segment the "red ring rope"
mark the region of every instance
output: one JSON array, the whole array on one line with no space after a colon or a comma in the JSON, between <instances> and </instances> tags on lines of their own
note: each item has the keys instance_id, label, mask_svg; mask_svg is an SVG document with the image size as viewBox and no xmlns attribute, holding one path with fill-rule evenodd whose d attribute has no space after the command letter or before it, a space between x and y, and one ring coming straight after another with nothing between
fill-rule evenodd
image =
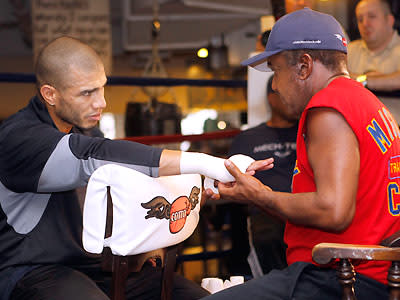
<instances>
[{"instance_id":1,"label":"red ring rope","mask_svg":"<svg viewBox=\"0 0 400 300\"><path fill-rule=\"evenodd\" d=\"M212 132L196 135L183 135L179 134L173 135L168 135L146 136L136 136L123 138L123 140L127 140L149 145L152 144L156 144L173 143L187 141L199 141L204 140L217 139L228 138L236 136L240 132L239 128L234 130L229 130Z\"/></svg>"}]
</instances>

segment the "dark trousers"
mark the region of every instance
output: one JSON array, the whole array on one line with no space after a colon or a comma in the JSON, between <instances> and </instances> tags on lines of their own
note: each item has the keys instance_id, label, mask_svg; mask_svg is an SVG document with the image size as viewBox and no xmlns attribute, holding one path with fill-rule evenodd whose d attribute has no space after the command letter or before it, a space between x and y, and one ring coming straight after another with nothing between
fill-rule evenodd
<instances>
[{"instance_id":1,"label":"dark trousers","mask_svg":"<svg viewBox=\"0 0 400 300\"><path fill-rule=\"evenodd\" d=\"M280 220L268 215L263 212L259 212L253 214L248 217L248 224L249 236L251 237L253 246L257 256L257 258L264 275L275 269L283 269L287 267L286 256L286 246L283 239L284 233L284 228L285 224Z\"/></svg>"},{"instance_id":2,"label":"dark trousers","mask_svg":"<svg viewBox=\"0 0 400 300\"><path fill-rule=\"evenodd\" d=\"M207 297L203 300L219 300L223 299L234 300L238 299L267 300L340 300L342 295L342 289L336 278L336 271L332 269L322 269L308 263L298 262L282 270L274 270L262 277L248 281L244 284L233 287ZM386 286L376 281L361 275L357 275L355 286L356 296L358 300L377 300L388 299L388 291Z\"/></svg>"},{"instance_id":3,"label":"dark trousers","mask_svg":"<svg viewBox=\"0 0 400 300\"><path fill-rule=\"evenodd\" d=\"M93 300L101 300L109 299L108 294L111 284L111 274L103 272L97 268L90 268L78 270L69 267L57 265L39 267L28 273L18 282L11 295L10 300ZM140 273L132 273L128 279L126 293L127 299L159 299L161 292L161 269L149 266L145 266ZM183 300L198 299L209 294L198 285L175 273L172 299L179 299Z\"/></svg>"}]
</instances>

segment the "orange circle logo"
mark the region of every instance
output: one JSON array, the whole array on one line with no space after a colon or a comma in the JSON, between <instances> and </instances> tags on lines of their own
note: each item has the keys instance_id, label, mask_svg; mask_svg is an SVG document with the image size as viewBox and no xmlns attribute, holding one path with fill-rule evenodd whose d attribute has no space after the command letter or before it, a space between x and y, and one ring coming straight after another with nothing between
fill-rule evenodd
<instances>
[{"instance_id":1,"label":"orange circle logo","mask_svg":"<svg viewBox=\"0 0 400 300\"><path fill-rule=\"evenodd\" d=\"M186 219L190 212L191 207L190 204L189 199L185 196L181 196L174 201L171 206L170 213L169 228L171 233L177 233L184 227L186 220Z\"/></svg>"}]
</instances>

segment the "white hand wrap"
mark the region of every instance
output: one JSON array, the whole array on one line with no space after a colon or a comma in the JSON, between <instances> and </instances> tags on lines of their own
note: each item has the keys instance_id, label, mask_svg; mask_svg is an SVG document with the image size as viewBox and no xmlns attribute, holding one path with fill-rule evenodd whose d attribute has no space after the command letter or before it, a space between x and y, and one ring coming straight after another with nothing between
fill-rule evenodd
<instances>
[{"instance_id":1,"label":"white hand wrap","mask_svg":"<svg viewBox=\"0 0 400 300\"><path fill-rule=\"evenodd\" d=\"M193 152L181 152L180 165L180 170L181 174L201 174L205 176L219 181L225 183L234 181L234 177L229 173L224 164L225 159L220 158L205 154L201 153Z\"/></svg>"},{"instance_id":2,"label":"white hand wrap","mask_svg":"<svg viewBox=\"0 0 400 300\"><path fill-rule=\"evenodd\" d=\"M247 169L252 162L254 162L254 159L248 156L240 154L237 154L230 157L229 160L233 162L239 169L242 173L246 172ZM204 181L204 188L207 189L211 189L215 194L219 193L217 188L215 187L214 186L214 179L212 179L208 177L206 177Z\"/></svg>"}]
</instances>

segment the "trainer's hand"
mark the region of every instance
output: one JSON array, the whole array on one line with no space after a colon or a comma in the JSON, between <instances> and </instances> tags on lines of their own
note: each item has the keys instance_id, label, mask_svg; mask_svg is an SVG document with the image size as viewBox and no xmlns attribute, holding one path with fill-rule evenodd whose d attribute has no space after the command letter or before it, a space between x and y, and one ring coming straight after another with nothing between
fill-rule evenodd
<instances>
[{"instance_id":1,"label":"trainer's hand","mask_svg":"<svg viewBox=\"0 0 400 300\"><path fill-rule=\"evenodd\" d=\"M269 159L261 160L257 160L250 164L246 170L246 174L250 175L254 175L256 171L259 171L268 170L274 167L274 159L272 158L267 158Z\"/></svg>"},{"instance_id":2,"label":"trainer's hand","mask_svg":"<svg viewBox=\"0 0 400 300\"><path fill-rule=\"evenodd\" d=\"M269 159L255 161L250 164L247 168L245 174L252 176L254 175L256 171L259 171L268 170L274 167L274 159L272 158L267 158ZM209 189L204 189L203 193L202 194L202 203L210 199L213 200L218 200L222 197L218 193L214 193L213 189ZM232 164L239 174L243 174L239 169L233 162L229 160L229 163ZM230 183L225 183L224 186L228 187L232 187L234 183L235 182L228 182ZM214 188L218 188L219 181L215 180L214 183ZM229 172L233 175L232 173L227 166L227 159L225 162L225 166Z\"/></svg>"},{"instance_id":3,"label":"trainer's hand","mask_svg":"<svg viewBox=\"0 0 400 300\"><path fill-rule=\"evenodd\" d=\"M268 159L261 161L256 161L251 164L245 173L240 172L234 163L229 160L225 160L225 166L231 175L235 178L235 182L226 183L226 184L219 182L218 187L220 197L226 200L248 204L259 197L262 197L262 193L266 190L272 191L271 189L260 182L259 180L252 176L256 170L266 170L272 168L273 164L273 159ZM211 198L216 199L213 194Z\"/></svg>"},{"instance_id":4,"label":"trainer's hand","mask_svg":"<svg viewBox=\"0 0 400 300\"><path fill-rule=\"evenodd\" d=\"M206 202L207 201L211 199L214 200L219 199L219 195L214 193L213 192L210 188L204 188L204 189L201 195L201 200L200 205L203 206ZM215 196L218 196L216 199Z\"/></svg>"}]
</instances>

